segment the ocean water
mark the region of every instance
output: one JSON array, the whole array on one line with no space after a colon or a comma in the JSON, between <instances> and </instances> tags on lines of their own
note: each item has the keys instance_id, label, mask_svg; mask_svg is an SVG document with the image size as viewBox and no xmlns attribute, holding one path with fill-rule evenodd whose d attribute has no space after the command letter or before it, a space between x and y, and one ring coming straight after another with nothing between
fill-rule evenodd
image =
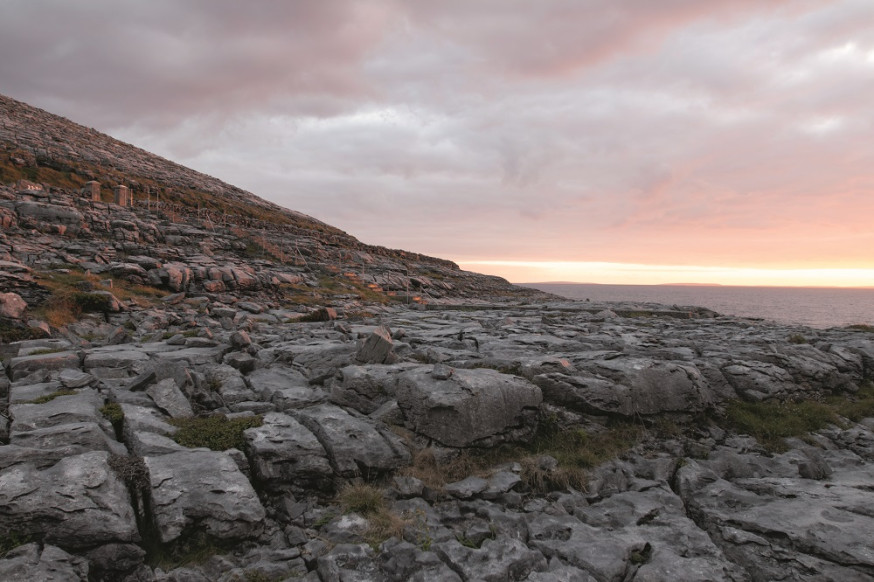
<instances>
[{"instance_id":1,"label":"ocean water","mask_svg":"<svg viewBox=\"0 0 874 582\"><path fill-rule=\"evenodd\" d=\"M649 302L667 305L698 306L709 308L721 314L762 319L790 324L797 324L817 328L839 327L856 324L874 325L874 289L771 287L697 286L649 285L604 285L559 283L525 284L525 285L572 299L589 299L593 301L616 301Z\"/></svg>"}]
</instances>

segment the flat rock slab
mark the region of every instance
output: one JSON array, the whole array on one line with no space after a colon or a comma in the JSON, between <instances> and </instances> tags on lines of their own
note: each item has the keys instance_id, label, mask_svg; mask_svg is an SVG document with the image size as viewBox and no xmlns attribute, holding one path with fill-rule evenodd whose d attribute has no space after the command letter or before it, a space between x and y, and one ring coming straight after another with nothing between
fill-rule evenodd
<instances>
[{"instance_id":1,"label":"flat rock slab","mask_svg":"<svg viewBox=\"0 0 874 582\"><path fill-rule=\"evenodd\" d=\"M583 371L576 374L550 373L536 376L533 381L543 390L544 398L547 402L567 406L583 412L599 414L618 414L628 417L659 414L665 412L699 412L712 406L714 398L705 380L694 365L671 362L663 362L640 358L618 358L613 360L604 360L589 364L597 373Z\"/></svg>"},{"instance_id":2,"label":"flat rock slab","mask_svg":"<svg viewBox=\"0 0 874 582\"><path fill-rule=\"evenodd\" d=\"M265 511L250 483L230 456L222 452L199 450L190 450L159 456L146 456L144 460L150 474L153 519L162 542L169 543L176 540L186 531L200 531L219 539L244 539L257 537L262 531Z\"/></svg>"},{"instance_id":3,"label":"flat rock slab","mask_svg":"<svg viewBox=\"0 0 874 582\"><path fill-rule=\"evenodd\" d=\"M87 370L97 368L128 368L133 366L138 363L142 363L146 362L150 359L149 354L142 350L132 349L128 347L116 347L113 346L105 348L97 348L86 354L83 367Z\"/></svg>"},{"instance_id":4,"label":"flat rock slab","mask_svg":"<svg viewBox=\"0 0 874 582\"><path fill-rule=\"evenodd\" d=\"M30 431L17 431L12 434L10 440L11 445L36 449L53 449L64 448L81 453L100 450L122 455L127 454L126 447L109 436L96 422L77 422L41 428Z\"/></svg>"},{"instance_id":5,"label":"flat rock slab","mask_svg":"<svg viewBox=\"0 0 874 582\"><path fill-rule=\"evenodd\" d=\"M826 561L838 580L865 579L858 576L864 571L869 577L874 571L874 551L869 540L874 539L874 516L871 511L874 499L870 484L874 479L874 469L871 465L849 471L836 471L828 481L784 477L742 478L731 481L719 478L696 461L678 471L678 481L687 504L707 527L725 540L734 559L746 565L763 579L777 577L777 570L768 570L770 564L781 563L782 572L787 575L791 572L800 577L806 560ZM791 562L782 557L791 552L796 558Z\"/></svg>"},{"instance_id":6,"label":"flat rock slab","mask_svg":"<svg viewBox=\"0 0 874 582\"><path fill-rule=\"evenodd\" d=\"M188 400L177 385L176 381L172 378L167 378L147 388L146 392L152 399L159 408L173 418L188 418L194 415L191 405Z\"/></svg>"},{"instance_id":7,"label":"flat rock slab","mask_svg":"<svg viewBox=\"0 0 874 582\"><path fill-rule=\"evenodd\" d=\"M327 457L327 452L313 433L292 417L281 413L269 413L264 416L262 426L248 429L244 432L254 473L259 480L274 488L286 485L294 489L323 489L330 488L333 472Z\"/></svg>"},{"instance_id":8,"label":"flat rock slab","mask_svg":"<svg viewBox=\"0 0 874 582\"><path fill-rule=\"evenodd\" d=\"M176 350L159 352L154 354L154 358L160 362L169 362L180 363L195 366L220 363L225 353L230 350L230 346L226 345L220 345L213 347L188 347Z\"/></svg>"},{"instance_id":9,"label":"flat rock slab","mask_svg":"<svg viewBox=\"0 0 874 582\"><path fill-rule=\"evenodd\" d=\"M65 458L48 469L40 470L31 464L18 465L5 470L0 475L0 531L18 532L22 535L32 535L68 550L84 549L108 543L139 542L139 536L127 488L108 465L109 454L105 452L90 452Z\"/></svg>"},{"instance_id":10,"label":"flat rock slab","mask_svg":"<svg viewBox=\"0 0 874 582\"><path fill-rule=\"evenodd\" d=\"M307 428L313 432L327 452L330 461L335 471L342 477L353 477L384 472L408 465L411 461L411 455L399 437L390 431L385 426L363 417L357 417L334 405L323 404L296 412L295 417Z\"/></svg>"},{"instance_id":11,"label":"flat rock slab","mask_svg":"<svg viewBox=\"0 0 874 582\"><path fill-rule=\"evenodd\" d=\"M398 380L397 402L411 428L416 432L431 438L446 446L463 447L484 443L494 444L503 440L513 440L531 435L536 423L536 412L542 400L541 389L524 379L487 369L456 369L448 379L440 380L432 377L432 366L423 366L416 370L403 373Z\"/></svg>"},{"instance_id":12,"label":"flat rock slab","mask_svg":"<svg viewBox=\"0 0 874 582\"><path fill-rule=\"evenodd\" d=\"M45 370L59 370L69 368L79 368L80 362L80 358L78 352L68 351L64 351L55 353L31 355L11 358L9 365L10 376L13 381L23 378L36 371Z\"/></svg>"},{"instance_id":13,"label":"flat rock slab","mask_svg":"<svg viewBox=\"0 0 874 582\"><path fill-rule=\"evenodd\" d=\"M11 433L22 431L27 431L70 423L87 422L99 422L101 417L98 410L102 404L101 400L96 391L89 389L83 389L75 394L57 397L47 402L37 404L33 403L15 404L9 408L14 420L11 426Z\"/></svg>"}]
</instances>

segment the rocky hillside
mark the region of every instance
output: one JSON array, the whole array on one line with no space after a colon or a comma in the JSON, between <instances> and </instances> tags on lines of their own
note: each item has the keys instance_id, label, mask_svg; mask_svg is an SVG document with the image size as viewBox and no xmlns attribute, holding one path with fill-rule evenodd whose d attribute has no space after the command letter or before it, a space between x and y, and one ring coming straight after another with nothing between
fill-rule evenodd
<instances>
[{"instance_id":1,"label":"rocky hillside","mask_svg":"<svg viewBox=\"0 0 874 582\"><path fill-rule=\"evenodd\" d=\"M275 209L240 191L98 135L84 146L89 130L11 101L3 107L4 185L0 191L0 362L0 580L167 582L387 581L454 582L855 581L874 580L874 327L816 330L731 318L698 308L560 301L517 290L500 280L462 272L449 262L369 246L307 217ZM97 197L122 181L135 192L135 205L119 205ZM155 207L153 199L190 184L191 201ZM226 209L225 218L205 209L207 200Z\"/></svg>"},{"instance_id":2,"label":"rocky hillside","mask_svg":"<svg viewBox=\"0 0 874 582\"><path fill-rule=\"evenodd\" d=\"M0 198L0 219L4 228L0 244L0 259L22 264L40 273L61 267L115 276L137 285L147 285L177 292L233 293L238 296L255 294L274 303L344 307L363 301L431 302L449 298L481 298L538 294L512 286L502 279L463 272L451 262L418 254L367 245L339 230L310 217L269 203L247 192L26 104L0 96ZM131 205L115 204L113 190L123 184L134 201ZM36 308L38 294L25 291L24 298ZM21 287L6 273L9 286Z\"/></svg>"}]
</instances>

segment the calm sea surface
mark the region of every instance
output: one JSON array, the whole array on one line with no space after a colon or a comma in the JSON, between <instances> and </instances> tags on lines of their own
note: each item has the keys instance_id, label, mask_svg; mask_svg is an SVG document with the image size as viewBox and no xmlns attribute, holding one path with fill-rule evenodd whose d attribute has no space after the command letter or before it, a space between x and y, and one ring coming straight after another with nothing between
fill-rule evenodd
<instances>
[{"instance_id":1,"label":"calm sea surface","mask_svg":"<svg viewBox=\"0 0 874 582\"><path fill-rule=\"evenodd\" d=\"M688 286L634 285L601 285L544 283L525 285L572 299L589 299L593 301L623 301L659 303L667 305L698 306L705 307L726 315L767 319L773 321L822 328L861 324L874 325L874 289L800 288L778 287Z\"/></svg>"}]
</instances>

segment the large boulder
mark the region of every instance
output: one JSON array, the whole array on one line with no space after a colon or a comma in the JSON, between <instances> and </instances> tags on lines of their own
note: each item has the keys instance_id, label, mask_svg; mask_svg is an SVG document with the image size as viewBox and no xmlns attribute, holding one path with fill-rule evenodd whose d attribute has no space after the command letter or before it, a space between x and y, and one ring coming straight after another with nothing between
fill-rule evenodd
<instances>
[{"instance_id":1,"label":"large boulder","mask_svg":"<svg viewBox=\"0 0 874 582\"><path fill-rule=\"evenodd\" d=\"M489 446L502 441L523 439L531 435L536 427L537 410L542 401L541 389L524 379L487 369L457 369L447 378L445 373L432 374L432 366L425 366L404 373L399 377L396 396L398 405L411 429L444 445L454 447Z\"/></svg>"},{"instance_id":2,"label":"large boulder","mask_svg":"<svg viewBox=\"0 0 874 582\"><path fill-rule=\"evenodd\" d=\"M154 457L148 456L144 458L151 480L151 505L152 517L162 543L175 542L183 533L200 531L214 538L226 540L254 538L261 533L266 513L250 483L230 456L222 452L208 451L199 449L179 452Z\"/></svg>"},{"instance_id":3,"label":"large boulder","mask_svg":"<svg viewBox=\"0 0 874 582\"><path fill-rule=\"evenodd\" d=\"M286 487L294 490L313 489L331 489L333 472L325 450L313 433L292 417L282 413L269 413L264 416L262 426L248 429L244 433L247 443L247 451L256 479L274 490Z\"/></svg>"},{"instance_id":4,"label":"large boulder","mask_svg":"<svg viewBox=\"0 0 874 582\"><path fill-rule=\"evenodd\" d=\"M9 365L11 379L14 381L25 377L36 371L45 370L58 370L66 368L78 368L80 364L80 357L78 353L73 351L62 351L42 354L37 354L15 357L11 358Z\"/></svg>"},{"instance_id":5,"label":"large boulder","mask_svg":"<svg viewBox=\"0 0 874 582\"><path fill-rule=\"evenodd\" d=\"M68 550L82 550L108 543L139 542L139 535L127 488L108 464L109 453L96 451L64 458L48 469L40 470L31 464L16 465L0 473L0 531L15 532L24 537L33 536Z\"/></svg>"},{"instance_id":6,"label":"large boulder","mask_svg":"<svg viewBox=\"0 0 874 582\"><path fill-rule=\"evenodd\" d=\"M250 386L255 393L259 394L262 400L275 404L279 410L284 411L301 408L322 402L327 398L327 394L319 388L310 386L308 379L295 369L282 367L260 368L248 376Z\"/></svg>"},{"instance_id":7,"label":"large boulder","mask_svg":"<svg viewBox=\"0 0 874 582\"><path fill-rule=\"evenodd\" d=\"M592 365L598 374L582 371L570 376L557 372L535 376L534 381L542 390L546 401L588 413L601 414L616 414L628 417L654 415L666 412L687 413L701 411L713 405L713 395L705 379L696 367L690 364L637 358L619 358L612 360L601 360Z\"/></svg>"},{"instance_id":8,"label":"large boulder","mask_svg":"<svg viewBox=\"0 0 874 582\"><path fill-rule=\"evenodd\" d=\"M81 213L71 207L30 201L21 201L16 204L15 208L19 222L23 225L33 224L41 230L55 232L59 234L76 234L83 228L83 217Z\"/></svg>"},{"instance_id":9,"label":"large boulder","mask_svg":"<svg viewBox=\"0 0 874 582\"><path fill-rule=\"evenodd\" d=\"M324 447L334 470L342 477L374 476L409 464L411 460L411 455L399 437L389 430L386 426L364 417L354 416L341 408L328 404L322 404L295 413L296 418L313 433Z\"/></svg>"},{"instance_id":10,"label":"large boulder","mask_svg":"<svg viewBox=\"0 0 874 582\"><path fill-rule=\"evenodd\" d=\"M27 304L21 296L15 293L0 293L0 317L20 319L27 307Z\"/></svg>"}]
</instances>

